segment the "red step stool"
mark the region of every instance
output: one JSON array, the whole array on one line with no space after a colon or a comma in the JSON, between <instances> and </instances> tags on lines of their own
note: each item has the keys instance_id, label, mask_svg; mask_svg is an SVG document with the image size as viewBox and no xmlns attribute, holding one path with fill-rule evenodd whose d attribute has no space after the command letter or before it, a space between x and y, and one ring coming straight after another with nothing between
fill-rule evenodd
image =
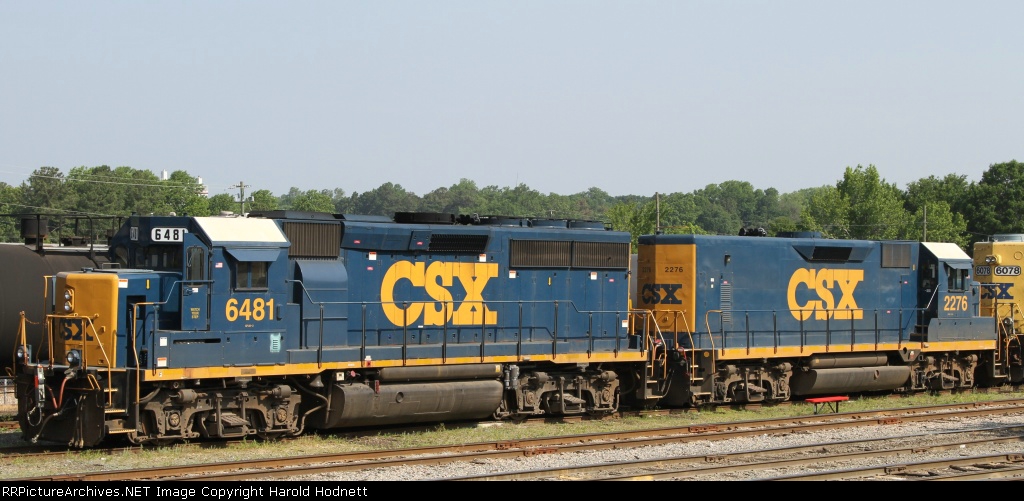
<instances>
[{"instance_id":1,"label":"red step stool","mask_svg":"<svg viewBox=\"0 0 1024 501\"><path fill-rule=\"evenodd\" d=\"M814 404L814 413L818 415L821 411L828 410L834 413L839 413L839 406L840 402L849 400L849 396L831 396L827 397L806 398L806 401Z\"/></svg>"}]
</instances>

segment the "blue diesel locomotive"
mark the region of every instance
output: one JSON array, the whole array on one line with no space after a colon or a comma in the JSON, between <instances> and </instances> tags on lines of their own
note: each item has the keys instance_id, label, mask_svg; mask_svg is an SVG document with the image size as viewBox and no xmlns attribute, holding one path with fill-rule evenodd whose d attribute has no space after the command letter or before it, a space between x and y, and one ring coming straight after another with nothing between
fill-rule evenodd
<instances>
[{"instance_id":1,"label":"blue diesel locomotive","mask_svg":"<svg viewBox=\"0 0 1024 501\"><path fill-rule=\"evenodd\" d=\"M1020 343L1014 330L996 330L996 316L979 314L980 287L972 278L972 259L955 244L902 241L865 241L821 239L819 234L796 234L786 237L679 235L648 235L639 238L637 307L653 312L653 319L673 355L671 387L661 404L668 406L786 401L792 398L841 393L944 391L1022 381Z\"/></svg>"},{"instance_id":2,"label":"blue diesel locomotive","mask_svg":"<svg viewBox=\"0 0 1024 501\"><path fill-rule=\"evenodd\" d=\"M601 222L405 213L390 218L281 211L245 217L133 217L110 239L111 267L56 274L46 301L52 308L45 320L53 360L36 360L28 342L19 345L17 381L20 425L28 439L65 442L77 447L93 446L117 434L134 443L206 438L293 436L304 430L540 414L571 415L615 413L624 394L654 398L646 379L653 339L630 335L628 301L630 234L608 230Z\"/></svg>"}]
</instances>

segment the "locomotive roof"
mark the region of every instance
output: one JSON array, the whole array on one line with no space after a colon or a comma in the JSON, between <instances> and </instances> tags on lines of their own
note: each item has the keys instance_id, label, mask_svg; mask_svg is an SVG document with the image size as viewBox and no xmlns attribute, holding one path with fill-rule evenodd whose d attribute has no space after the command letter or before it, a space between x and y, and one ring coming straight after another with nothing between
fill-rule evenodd
<instances>
[{"instance_id":1,"label":"locomotive roof","mask_svg":"<svg viewBox=\"0 0 1024 501\"><path fill-rule=\"evenodd\" d=\"M957 245L952 243L936 242L922 242L922 245L926 247L935 257L942 259L957 259L970 260L971 258Z\"/></svg>"},{"instance_id":2,"label":"locomotive roof","mask_svg":"<svg viewBox=\"0 0 1024 501\"><path fill-rule=\"evenodd\" d=\"M957 245L952 243L932 242L922 242L922 245L938 259L949 261L971 261L971 258Z\"/></svg>"},{"instance_id":3,"label":"locomotive roof","mask_svg":"<svg viewBox=\"0 0 1024 501\"><path fill-rule=\"evenodd\" d=\"M212 244L218 245L233 244L241 244L246 247L280 247L288 245L288 241L284 234L274 221L269 219L247 218L195 217L196 225L200 227L210 240Z\"/></svg>"}]
</instances>

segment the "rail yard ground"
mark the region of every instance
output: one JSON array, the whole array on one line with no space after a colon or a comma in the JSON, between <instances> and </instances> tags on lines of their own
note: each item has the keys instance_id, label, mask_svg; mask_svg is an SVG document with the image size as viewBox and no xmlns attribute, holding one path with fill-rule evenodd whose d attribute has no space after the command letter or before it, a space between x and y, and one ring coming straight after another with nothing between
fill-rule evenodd
<instances>
[{"instance_id":1,"label":"rail yard ground","mask_svg":"<svg viewBox=\"0 0 1024 501\"><path fill-rule=\"evenodd\" d=\"M681 412L658 412L599 420L585 420L546 424L495 423L486 425L434 425L412 430L400 429L307 435L293 440L271 441L250 440L209 448L197 443L178 444L131 452L106 449L78 451L41 462L8 459L0 470L0 478L12 479L90 470L114 470L136 468L140 465L159 466L223 462L350 451L391 449L433 445L458 444L623 430L631 430L693 424L723 423L776 417L813 415L813 404L796 402L785 405L739 408L720 407L712 410ZM901 397L868 397L852 398L842 406L845 412L927 405L963 403L1007 399L1024 398L1024 390L1008 388L1002 391L972 392ZM18 429L0 433L0 455L5 447L20 447L26 445Z\"/></svg>"}]
</instances>

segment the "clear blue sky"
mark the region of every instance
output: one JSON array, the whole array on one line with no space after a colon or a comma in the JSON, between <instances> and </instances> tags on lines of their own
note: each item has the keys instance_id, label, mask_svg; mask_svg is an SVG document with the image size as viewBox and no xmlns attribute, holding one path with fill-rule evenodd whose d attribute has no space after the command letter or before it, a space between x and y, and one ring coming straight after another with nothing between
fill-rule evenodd
<instances>
[{"instance_id":1,"label":"clear blue sky","mask_svg":"<svg viewBox=\"0 0 1024 501\"><path fill-rule=\"evenodd\" d=\"M1024 159L1024 2L1018 1L574 1L102 1L0 0L0 181L17 186L39 167L126 166L155 172L181 170L202 178L212 194L268 189L279 196L292 187L363 192L392 181L419 195L468 178L483 186L514 187L521 182L543 193L574 194L595 186L613 195L688 192L732 179L785 192L837 182L847 166L875 165L885 180L900 186L929 175L960 174L975 182L990 164Z\"/></svg>"}]
</instances>

